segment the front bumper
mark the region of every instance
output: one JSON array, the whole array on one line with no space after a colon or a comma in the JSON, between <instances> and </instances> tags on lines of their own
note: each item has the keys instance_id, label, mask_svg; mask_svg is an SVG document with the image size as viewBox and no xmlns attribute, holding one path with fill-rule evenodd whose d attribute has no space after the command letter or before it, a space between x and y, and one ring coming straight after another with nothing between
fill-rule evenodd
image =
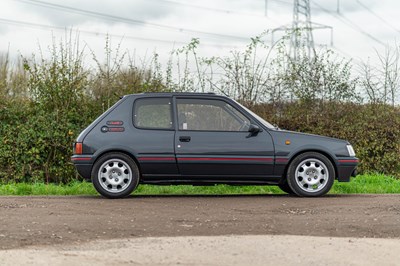
<instances>
[{"instance_id":1,"label":"front bumper","mask_svg":"<svg viewBox=\"0 0 400 266\"><path fill-rule=\"evenodd\" d=\"M351 178L351 177L355 177L357 174L357 166L359 162L359 159L355 157L349 157L345 158L342 158L338 159L337 168L338 171L337 178L339 182L349 182Z\"/></svg>"},{"instance_id":2,"label":"front bumper","mask_svg":"<svg viewBox=\"0 0 400 266\"><path fill-rule=\"evenodd\" d=\"M72 161L80 176L87 180L91 180L91 173L93 165L93 160L91 156L85 155L74 155L71 157L71 161Z\"/></svg>"}]
</instances>

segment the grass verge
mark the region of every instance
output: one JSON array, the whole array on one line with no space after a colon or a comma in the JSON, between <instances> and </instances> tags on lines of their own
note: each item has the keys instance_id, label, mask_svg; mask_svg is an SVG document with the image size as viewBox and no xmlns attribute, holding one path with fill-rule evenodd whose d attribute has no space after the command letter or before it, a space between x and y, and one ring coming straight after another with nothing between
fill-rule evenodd
<instances>
[{"instance_id":1,"label":"grass verge","mask_svg":"<svg viewBox=\"0 0 400 266\"><path fill-rule=\"evenodd\" d=\"M238 194L282 194L283 192L276 186L230 186L226 185L206 186L189 186L185 185L175 186L162 186L140 185L133 195L194 195L198 194L215 195ZM28 195L98 195L90 182L73 182L72 183L63 185L38 183L31 184L27 183L16 183L0 185L0 195L19 195L23 196ZM378 174L369 174L367 175L360 175L353 179L348 183L340 183L336 182L330 192L330 194L379 194L400 193L400 180L392 177Z\"/></svg>"}]
</instances>

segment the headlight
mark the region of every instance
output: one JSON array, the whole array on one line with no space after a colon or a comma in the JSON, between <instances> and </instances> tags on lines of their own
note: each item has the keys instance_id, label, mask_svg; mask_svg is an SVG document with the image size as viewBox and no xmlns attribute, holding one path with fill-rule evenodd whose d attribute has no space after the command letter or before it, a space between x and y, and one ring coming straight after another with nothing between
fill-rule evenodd
<instances>
[{"instance_id":1,"label":"headlight","mask_svg":"<svg viewBox=\"0 0 400 266\"><path fill-rule=\"evenodd\" d=\"M347 145L347 149L350 157L355 157L355 155L356 155L354 150L352 146L353 145Z\"/></svg>"}]
</instances>

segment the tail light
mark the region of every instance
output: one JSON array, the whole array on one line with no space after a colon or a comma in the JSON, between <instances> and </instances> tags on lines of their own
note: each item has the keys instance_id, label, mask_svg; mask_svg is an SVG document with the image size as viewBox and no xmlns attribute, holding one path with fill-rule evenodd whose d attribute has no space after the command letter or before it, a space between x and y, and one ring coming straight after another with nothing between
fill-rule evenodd
<instances>
[{"instance_id":1,"label":"tail light","mask_svg":"<svg viewBox=\"0 0 400 266\"><path fill-rule=\"evenodd\" d=\"M77 155L81 155L82 153L82 144L81 142L77 142L75 143L74 144L74 149L73 153Z\"/></svg>"}]
</instances>

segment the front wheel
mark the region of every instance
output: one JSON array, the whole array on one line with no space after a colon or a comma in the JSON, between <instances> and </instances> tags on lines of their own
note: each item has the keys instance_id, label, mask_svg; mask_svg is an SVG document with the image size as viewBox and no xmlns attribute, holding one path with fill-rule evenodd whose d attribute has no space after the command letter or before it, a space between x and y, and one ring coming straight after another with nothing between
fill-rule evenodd
<instances>
[{"instance_id":1,"label":"front wheel","mask_svg":"<svg viewBox=\"0 0 400 266\"><path fill-rule=\"evenodd\" d=\"M294 159L289 166L287 180L289 186L296 195L301 196L313 197L314 196L321 196L329 192L334 182L335 176L335 170L333 165L327 157L317 152L308 152L301 154Z\"/></svg>"},{"instance_id":2,"label":"front wheel","mask_svg":"<svg viewBox=\"0 0 400 266\"><path fill-rule=\"evenodd\" d=\"M91 176L93 185L98 192L105 197L110 198L122 198L130 195L137 186L139 182L139 171L137 166L133 159L122 153L110 153L104 155L97 160L92 170Z\"/></svg>"}]
</instances>

